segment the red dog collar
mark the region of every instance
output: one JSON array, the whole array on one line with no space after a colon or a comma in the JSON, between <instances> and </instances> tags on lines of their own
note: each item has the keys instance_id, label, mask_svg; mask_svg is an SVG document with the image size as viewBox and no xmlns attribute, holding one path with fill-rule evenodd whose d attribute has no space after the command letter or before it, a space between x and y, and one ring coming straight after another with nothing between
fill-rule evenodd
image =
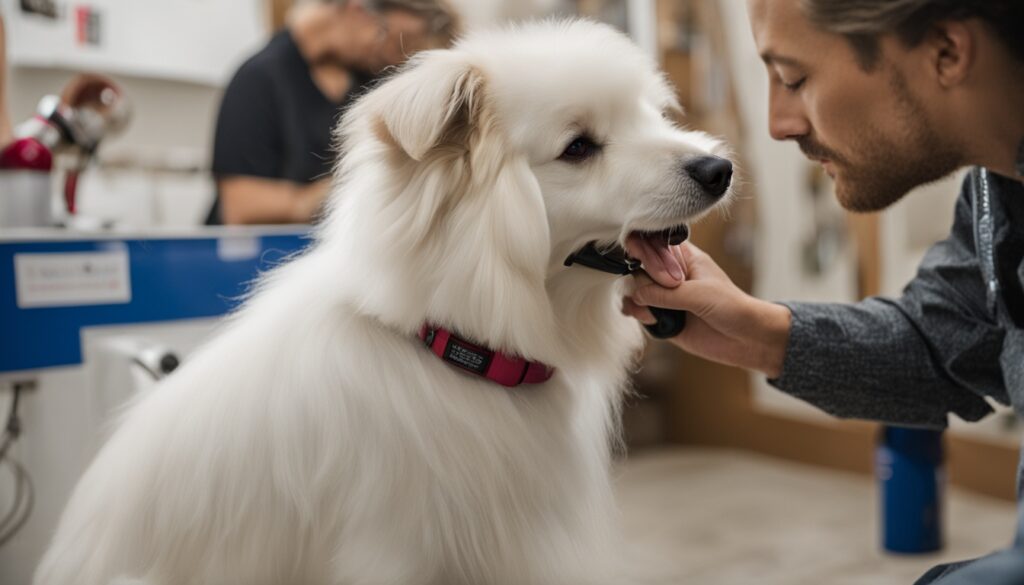
<instances>
[{"instance_id":1,"label":"red dog collar","mask_svg":"<svg viewBox=\"0 0 1024 585\"><path fill-rule=\"evenodd\" d=\"M427 325L423 325L420 330L418 336L433 353L443 360L463 370L490 380L507 387L513 387L523 384L535 384L545 382L553 376L554 369L542 363L527 360L523 358L509 355L484 348L461 339L446 329Z\"/></svg>"}]
</instances>

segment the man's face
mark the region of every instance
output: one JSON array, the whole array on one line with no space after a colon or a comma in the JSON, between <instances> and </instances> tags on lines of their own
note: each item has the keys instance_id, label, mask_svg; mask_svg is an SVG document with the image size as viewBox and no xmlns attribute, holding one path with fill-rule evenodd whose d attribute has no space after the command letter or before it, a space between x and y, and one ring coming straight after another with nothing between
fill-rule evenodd
<instances>
[{"instance_id":1,"label":"man's face","mask_svg":"<svg viewBox=\"0 0 1024 585\"><path fill-rule=\"evenodd\" d=\"M331 52L323 58L346 68L352 68L375 76L388 67L400 64L417 51L432 47L438 40L428 35L428 24L422 17L402 10L389 10L380 14L367 10L360 2L352 1L338 8L331 37L333 44Z\"/></svg>"},{"instance_id":2,"label":"man's face","mask_svg":"<svg viewBox=\"0 0 1024 585\"><path fill-rule=\"evenodd\" d=\"M369 14L373 20L373 36L368 36L363 46L361 64L364 69L375 74L380 73L385 68L403 63L408 57L418 51L429 47L431 40L427 32L428 26L426 21L420 16L401 10L389 10L379 15Z\"/></svg>"},{"instance_id":3,"label":"man's face","mask_svg":"<svg viewBox=\"0 0 1024 585\"><path fill-rule=\"evenodd\" d=\"M798 0L749 0L750 15L756 44L767 67L770 79L769 102L770 134L777 140L795 140L807 157L820 162L835 181L838 200L845 208L856 211L876 211L891 205L915 187L942 178L961 166L962 159L956 137L944 135L933 125L934 109L929 107L932 91L927 83L918 83L924 60L920 49L907 49L896 38L882 36L880 58L868 72L863 69L851 44L842 36L820 30L804 16Z\"/></svg>"}]
</instances>

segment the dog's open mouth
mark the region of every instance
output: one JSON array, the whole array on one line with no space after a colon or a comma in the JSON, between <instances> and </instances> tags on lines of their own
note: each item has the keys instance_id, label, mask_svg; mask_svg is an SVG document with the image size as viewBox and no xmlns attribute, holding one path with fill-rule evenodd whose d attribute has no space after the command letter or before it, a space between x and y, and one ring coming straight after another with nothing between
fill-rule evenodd
<instances>
[{"instance_id":1,"label":"dog's open mouth","mask_svg":"<svg viewBox=\"0 0 1024 585\"><path fill-rule=\"evenodd\" d=\"M596 242L591 242L565 259L565 266L581 265L604 272L620 275L630 274L639 269L642 261L648 269L658 269L672 273L672 268L678 269L678 274L682 274L681 263L671 250L671 246L677 246L689 237L689 227L685 223L665 230L655 231L631 231L627 238L627 246L636 258L631 257L623 248L617 246L597 248Z\"/></svg>"},{"instance_id":2,"label":"dog's open mouth","mask_svg":"<svg viewBox=\"0 0 1024 585\"><path fill-rule=\"evenodd\" d=\"M685 223L664 230L656 231L632 231L627 238L627 245L631 255L636 256L643 262L644 267L647 272L666 272L678 277L684 273L681 261L671 249L685 241L689 236L689 227Z\"/></svg>"},{"instance_id":3,"label":"dog's open mouth","mask_svg":"<svg viewBox=\"0 0 1024 585\"><path fill-rule=\"evenodd\" d=\"M630 237L635 237L654 245L663 246L674 246L679 245L688 239L689 235L689 226L686 224L682 224L660 231L634 231L630 233Z\"/></svg>"}]
</instances>

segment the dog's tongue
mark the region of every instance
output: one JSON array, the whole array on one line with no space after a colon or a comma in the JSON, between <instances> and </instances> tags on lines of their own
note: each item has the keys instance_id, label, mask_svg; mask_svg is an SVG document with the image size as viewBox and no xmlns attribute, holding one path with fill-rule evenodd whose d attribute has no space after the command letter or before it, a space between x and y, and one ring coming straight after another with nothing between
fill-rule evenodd
<instances>
[{"instance_id":1,"label":"dog's tongue","mask_svg":"<svg viewBox=\"0 0 1024 585\"><path fill-rule=\"evenodd\" d=\"M662 234L652 234L635 232L630 234L627 240L628 253L641 262L646 272L656 281L663 285L673 286L682 281L684 274L681 262L671 248L672 242Z\"/></svg>"}]
</instances>

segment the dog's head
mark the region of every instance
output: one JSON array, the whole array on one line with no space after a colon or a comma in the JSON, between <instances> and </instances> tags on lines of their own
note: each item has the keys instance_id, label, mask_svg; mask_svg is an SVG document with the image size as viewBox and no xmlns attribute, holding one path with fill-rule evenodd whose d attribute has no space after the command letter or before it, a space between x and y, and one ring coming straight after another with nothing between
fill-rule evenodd
<instances>
[{"instance_id":1,"label":"dog's head","mask_svg":"<svg viewBox=\"0 0 1024 585\"><path fill-rule=\"evenodd\" d=\"M451 299L480 322L544 290L545 280L565 270L563 259L589 242L622 243L631 231L662 232L693 220L727 197L732 165L717 156L723 145L704 134L679 129L669 115L678 108L673 92L652 61L623 35L606 26L584 21L550 21L472 35L449 50L424 52L356 104L347 115L339 133L346 155L340 167L342 179L335 215L375 216L381 241L406 256L418 256L415 269L442 298ZM346 205L347 193L374 193L373 214ZM461 271L461 277L430 280L428 272L445 273ZM346 229L361 229L348 221Z\"/></svg>"}]
</instances>

